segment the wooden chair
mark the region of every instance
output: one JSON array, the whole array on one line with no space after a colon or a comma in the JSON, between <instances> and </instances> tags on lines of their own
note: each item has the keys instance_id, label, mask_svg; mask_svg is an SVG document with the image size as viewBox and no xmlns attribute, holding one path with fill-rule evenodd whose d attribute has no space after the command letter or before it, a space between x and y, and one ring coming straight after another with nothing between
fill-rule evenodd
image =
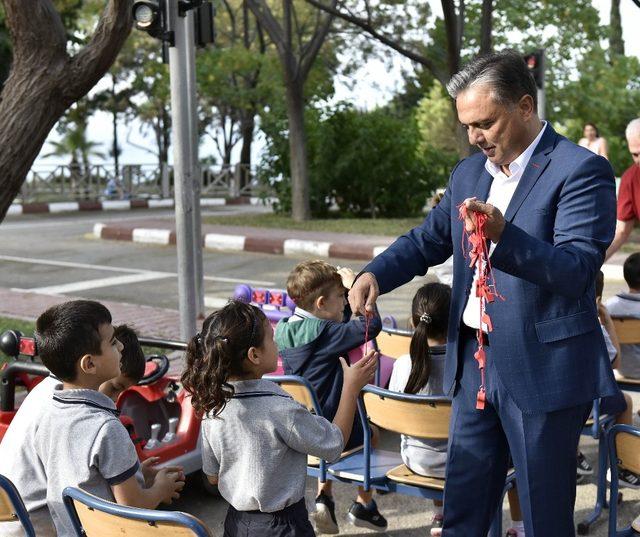
<instances>
[{"instance_id":1,"label":"wooden chair","mask_svg":"<svg viewBox=\"0 0 640 537\"><path fill-rule=\"evenodd\" d=\"M449 424L451 409L451 399L444 396L413 395L395 392L369 385L364 388L361 395L360 415L366 431L370 433L368 422L395 433L433 440L447 440L449 432ZM445 483L444 479L420 476L414 473L403 463L400 453L371 448L370 434L365 434L364 452L349 456L330 467L329 473L343 480L361 484L366 489L373 488L436 500L442 500ZM490 535L495 536L501 535L501 506L493 523ZM513 487L514 473L510 471L503 494Z\"/></svg>"},{"instance_id":2,"label":"wooden chair","mask_svg":"<svg viewBox=\"0 0 640 537\"><path fill-rule=\"evenodd\" d=\"M630 318L613 318L614 325L620 344L640 344L640 319ZM621 389L628 391L640 392L640 379L631 379L618 374L616 374L616 379Z\"/></svg>"},{"instance_id":3,"label":"wooden chair","mask_svg":"<svg viewBox=\"0 0 640 537\"><path fill-rule=\"evenodd\" d=\"M609 512L609 537L626 537L637 536L637 534L631 526L618 530L617 525L617 515L618 505L617 501L619 488L618 477L616 469L619 466L635 473L640 473L640 429L628 425L616 424L607 432L607 439L611 472L610 497L611 498Z\"/></svg>"},{"instance_id":4,"label":"wooden chair","mask_svg":"<svg viewBox=\"0 0 640 537\"><path fill-rule=\"evenodd\" d=\"M202 521L192 515L175 511L165 511L135 508L116 504L102 499L74 487L67 487L63 492L63 501L78 537L101 537L109 535L124 535L131 537L212 537L211 533Z\"/></svg>"},{"instance_id":5,"label":"wooden chair","mask_svg":"<svg viewBox=\"0 0 640 537\"><path fill-rule=\"evenodd\" d=\"M35 531L30 519L26 508L18 491L12 482L6 477L0 474L0 522L20 521L27 537L35 537Z\"/></svg>"},{"instance_id":6,"label":"wooden chair","mask_svg":"<svg viewBox=\"0 0 640 537\"><path fill-rule=\"evenodd\" d=\"M406 354L409 354L410 344L413 331L409 330L404 330L384 327L375 339L375 348L383 355L396 359Z\"/></svg>"}]
</instances>

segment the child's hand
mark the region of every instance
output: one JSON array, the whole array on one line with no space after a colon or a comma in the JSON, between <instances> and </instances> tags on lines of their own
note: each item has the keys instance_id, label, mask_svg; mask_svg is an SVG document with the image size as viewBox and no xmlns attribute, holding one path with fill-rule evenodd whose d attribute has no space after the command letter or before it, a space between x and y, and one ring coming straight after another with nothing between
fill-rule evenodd
<instances>
[{"instance_id":1,"label":"child's hand","mask_svg":"<svg viewBox=\"0 0 640 537\"><path fill-rule=\"evenodd\" d=\"M613 322L611 316L606 307L602 302L597 302L597 306L599 318L600 318L601 324L605 325L609 322Z\"/></svg>"},{"instance_id":2,"label":"child's hand","mask_svg":"<svg viewBox=\"0 0 640 537\"><path fill-rule=\"evenodd\" d=\"M351 366L347 365L346 360L340 356L340 361L342 366L344 378L343 383L343 388L349 388L359 392L366 385L372 382L374 378L378 363L378 353L372 349L360 360Z\"/></svg>"},{"instance_id":3,"label":"child's hand","mask_svg":"<svg viewBox=\"0 0 640 537\"><path fill-rule=\"evenodd\" d=\"M337 272L341 276L343 286L347 289L351 289L356 277L356 275L353 270L347 267L338 268Z\"/></svg>"},{"instance_id":4,"label":"child's hand","mask_svg":"<svg viewBox=\"0 0 640 537\"><path fill-rule=\"evenodd\" d=\"M158 487L162 503L171 504L172 500L180 497L179 492L184 488L184 475L182 471L175 471L169 468L162 468L157 473L154 482L154 487Z\"/></svg>"},{"instance_id":5,"label":"child's hand","mask_svg":"<svg viewBox=\"0 0 640 537\"><path fill-rule=\"evenodd\" d=\"M144 478L146 489L152 486L155 480L156 476L160 470L157 466L160 459L159 457L150 457L141 463L141 471ZM181 481L185 479L182 466L168 466L164 468L172 472L180 473Z\"/></svg>"}]
</instances>

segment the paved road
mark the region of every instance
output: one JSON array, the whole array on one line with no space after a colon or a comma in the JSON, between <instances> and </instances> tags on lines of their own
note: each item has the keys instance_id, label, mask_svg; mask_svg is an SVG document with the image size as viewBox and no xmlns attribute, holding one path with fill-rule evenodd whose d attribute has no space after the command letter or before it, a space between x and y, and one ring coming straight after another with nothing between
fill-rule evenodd
<instances>
[{"instance_id":1,"label":"paved road","mask_svg":"<svg viewBox=\"0 0 640 537\"><path fill-rule=\"evenodd\" d=\"M91 237L92 226L97 219L102 222L150 218L148 217L173 219L171 211L144 211L144 215L138 215L134 212L91 215L38 215L8 218L0 225L0 286L95 299L122 301L176 309L178 305L175 246L143 245L127 242L97 240ZM218 253L204 251L205 287L208 309L217 307L233 294L234 287L240 282L261 286L284 287L288 272L301 258L249 253ZM407 317L411 297L422 280L417 280L381 301L381 311L386 315L393 315L403 320ZM216 214L233 214L261 209L241 206L237 207L218 207L206 212ZM357 271L363 265L359 261L334 259L335 264L353 267Z\"/></svg>"}]
</instances>

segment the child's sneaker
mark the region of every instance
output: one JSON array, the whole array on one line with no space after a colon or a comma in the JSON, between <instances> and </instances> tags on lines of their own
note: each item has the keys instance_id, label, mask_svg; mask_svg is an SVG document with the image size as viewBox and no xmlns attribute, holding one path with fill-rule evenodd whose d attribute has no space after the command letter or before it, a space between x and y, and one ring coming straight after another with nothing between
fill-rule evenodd
<instances>
[{"instance_id":1,"label":"child's sneaker","mask_svg":"<svg viewBox=\"0 0 640 537\"><path fill-rule=\"evenodd\" d=\"M339 529L335 513L335 504L332 498L323 492L321 492L317 497L315 501L316 512L314 518L317 532L327 534L339 534Z\"/></svg>"},{"instance_id":2,"label":"child's sneaker","mask_svg":"<svg viewBox=\"0 0 640 537\"><path fill-rule=\"evenodd\" d=\"M632 522L631 527L635 532L640 533L640 516L639 516Z\"/></svg>"},{"instance_id":3,"label":"child's sneaker","mask_svg":"<svg viewBox=\"0 0 640 537\"><path fill-rule=\"evenodd\" d=\"M435 514L431 522L431 526L430 535L432 537L442 537L443 519L443 514Z\"/></svg>"},{"instance_id":4,"label":"child's sneaker","mask_svg":"<svg viewBox=\"0 0 640 537\"><path fill-rule=\"evenodd\" d=\"M514 528L510 528L506 533L506 537L526 537L524 531L519 531L518 529Z\"/></svg>"},{"instance_id":5,"label":"child's sneaker","mask_svg":"<svg viewBox=\"0 0 640 537\"><path fill-rule=\"evenodd\" d=\"M586 459L582 452L578 452L577 459L577 471L578 475L593 475L594 471L593 468Z\"/></svg>"},{"instance_id":6,"label":"child's sneaker","mask_svg":"<svg viewBox=\"0 0 640 537\"><path fill-rule=\"evenodd\" d=\"M630 471L624 469L618 468L618 478L620 487L625 487L635 489L640 489L640 476ZM611 481L611 471L612 470L608 469L606 478L608 483Z\"/></svg>"},{"instance_id":7,"label":"child's sneaker","mask_svg":"<svg viewBox=\"0 0 640 537\"><path fill-rule=\"evenodd\" d=\"M353 502L348 514L348 518L352 524L358 527L365 527L380 532L385 532L387 528L387 521L379 512L376 504L374 500L371 500L371 507L366 507L358 502Z\"/></svg>"}]
</instances>

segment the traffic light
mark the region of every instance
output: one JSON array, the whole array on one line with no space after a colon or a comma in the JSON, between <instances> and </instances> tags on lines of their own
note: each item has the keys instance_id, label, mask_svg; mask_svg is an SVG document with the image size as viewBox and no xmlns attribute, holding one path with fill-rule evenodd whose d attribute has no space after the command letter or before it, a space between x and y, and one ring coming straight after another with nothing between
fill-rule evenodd
<instances>
[{"instance_id":1,"label":"traffic light","mask_svg":"<svg viewBox=\"0 0 640 537\"><path fill-rule=\"evenodd\" d=\"M544 49L539 49L523 56L523 58L533 77L538 89L544 89Z\"/></svg>"},{"instance_id":2,"label":"traffic light","mask_svg":"<svg viewBox=\"0 0 640 537\"><path fill-rule=\"evenodd\" d=\"M153 37L169 43L173 47L174 37L173 32L168 31L166 5L166 0L134 0L132 7L132 15L135 22L136 29L144 31Z\"/></svg>"}]
</instances>

